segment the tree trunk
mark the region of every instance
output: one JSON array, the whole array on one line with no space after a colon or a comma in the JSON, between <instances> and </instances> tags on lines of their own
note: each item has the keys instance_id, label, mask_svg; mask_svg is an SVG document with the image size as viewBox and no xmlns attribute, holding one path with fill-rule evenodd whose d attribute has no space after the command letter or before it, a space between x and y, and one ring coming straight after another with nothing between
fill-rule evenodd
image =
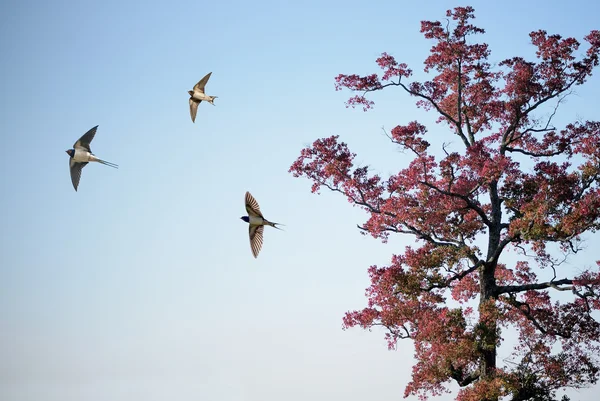
<instances>
[{"instance_id":1,"label":"tree trunk","mask_svg":"<svg viewBox=\"0 0 600 401\"><path fill-rule=\"evenodd\" d=\"M496 263L490 264L486 263L481 271L480 292L480 303L479 307L480 317L480 347L482 358L481 375L482 379L491 378L496 367L496 353L497 329L496 318L490 316L490 308L493 304L495 281L494 275Z\"/></svg>"},{"instance_id":2,"label":"tree trunk","mask_svg":"<svg viewBox=\"0 0 600 401\"><path fill-rule=\"evenodd\" d=\"M497 337L497 320L495 310L495 292L496 288L495 275L495 271L497 264L495 256L500 243L501 221L502 217L501 202L498 196L497 186L497 182L493 181L490 185L489 192L492 209L489 231L488 249L486 262L482 267L480 271L480 302L479 306L480 318L479 324L480 328L480 336L481 368L480 372L482 380L488 380L492 378L496 369ZM496 401L496 399L492 399L487 401Z\"/></svg>"}]
</instances>

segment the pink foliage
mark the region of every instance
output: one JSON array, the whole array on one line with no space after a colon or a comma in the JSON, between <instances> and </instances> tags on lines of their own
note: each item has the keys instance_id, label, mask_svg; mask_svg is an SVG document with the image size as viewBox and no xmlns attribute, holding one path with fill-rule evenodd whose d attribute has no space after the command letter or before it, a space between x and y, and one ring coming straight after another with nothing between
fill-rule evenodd
<instances>
[{"instance_id":1,"label":"pink foliage","mask_svg":"<svg viewBox=\"0 0 600 401\"><path fill-rule=\"evenodd\" d=\"M583 38L589 47L583 52L579 41L539 30L529 34L538 59L528 60L520 56L504 60L492 69L488 45L471 40L485 31L472 24L474 8L458 7L447 12L452 28L439 21L422 21L421 32L433 44L425 63L425 72L436 74L427 82L408 82L413 71L386 52L375 61L383 71L381 79L375 74L365 76L340 74L336 79L336 90L348 89L357 93L346 106L362 105L366 111L375 104L366 97L371 92L395 86L416 99L416 106L435 112L464 147L435 158L426 127L415 120L391 129L390 140L411 154L408 165L386 178L371 174L367 167L354 166L355 154L336 136L318 140L304 150L289 170L297 177L308 177L313 183L313 193L324 187L344 195L349 202L364 209L368 215L361 231L385 241L394 233L413 235L418 244L393 257L389 266L371 266L367 308L345 314L344 328L384 326L389 347L393 349L400 338L414 341L416 365L404 395L416 395L423 399L446 392L449 381L459 383L458 401L495 400L504 397L550 399L560 387L582 387L599 379L600 325L592 316L600 309L600 265L572 270L563 265L551 244L556 244L564 256L577 251L580 235L600 229L600 121L571 122L561 129L553 126L552 119L563 97L587 80L600 60L600 31L595 30ZM508 364L496 362L496 348L503 346L502 327L514 327L520 335ZM522 258L514 264L501 263L503 253L512 249ZM538 115L543 106L556 106L550 118ZM522 169L523 159L534 168Z\"/></svg>"}]
</instances>

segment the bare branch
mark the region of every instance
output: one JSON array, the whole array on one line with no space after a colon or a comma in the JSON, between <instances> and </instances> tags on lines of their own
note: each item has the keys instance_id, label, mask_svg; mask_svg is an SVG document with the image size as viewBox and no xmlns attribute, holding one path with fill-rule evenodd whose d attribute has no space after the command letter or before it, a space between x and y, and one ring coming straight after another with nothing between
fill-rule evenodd
<instances>
[{"instance_id":1,"label":"bare branch","mask_svg":"<svg viewBox=\"0 0 600 401\"><path fill-rule=\"evenodd\" d=\"M559 155L565 152L563 149L563 151L541 152L531 152L523 150L523 149L506 146L504 150L515 153L521 153L529 156L536 157L550 157L554 156Z\"/></svg>"},{"instance_id":2,"label":"bare branch","mask_svg":"<svg viewBox=\"0 0 600 401\"><path fill-rule=\"evenodd\" d=\"M497 286L494 294L499 295L506 293L516 293L523 292L531 290L540 290L549 288L553 288L560 291L571 290L574 288L572 286L564 287L559 287L566 285L573 285L573 280L567 278L556 281L551 281L539 283L525 284L521 285L507 286Z\"/></svg>"},{"instance_id":3,"label":"bare branch","mask_svg":"<svg viewBox=\"0 0 600 401\"><path fill-rule=\"evenodd\" d=\"M483 260L479 260L479 261L469 268L459 273L458 273L451 277L446 279L442 284L431 284L425 288L421 288L421 290L426 292L430 291L435 288L447 288L453 281L460 280L476 270L480 267L485 263Z\"/></svg>"},{"instance_id":4,"label":"bare branch","mask_svg":"<svg viewBox=\"0 0 600 401\"><path fill-rule=\"evenodd\" d=\"M460 127L458 122L447 113L440 108L439 106L431 97L418 92L413 91L401 82L399 81L397 86L401 86L405 91L414 96L416 96L426 100L435 108L437 112L443 116L449 121L453 123L457 128L456 134L460 137L467 148L470 147L469 141L463 133Z\"/></svg>"},{"instance_id":5,"label":"bare branch","mask_svg":"<svg viewBox=\"0 0 600 401\"><path fill-rule=\"evenodd\" d=\"M394 337L402 339L406 339L411 338L410 332L408 329L405 325L401 325L397 328L395 328L387 324L381 323L372 323L372 326L378 326L385 327ZM399 330L402 329L402 331Z\"/></svg>"},{"instance_id":6,"label":"bare branch","mask_svg":"<svg viewBox=\"0 0 600 401\"><path fill-rule=\"evenodd\" d=\"M444 195L453 197L461 199L466 202L468 208L472 209L479 215L483 222L486 226L490 227L492 223L491 222L481 207L480 207L475 203L466 195L461 194L444 190L428 182L424 181L419 181L419 183L431 188Z\"/></svg>"},{"instance_id":7,"label":"bare branch","mask_svg":"<svg viewBox=\"0 0 600 401\"><path fill-rule=\"evenodd\" d=\"M501 148L501 153L504 154L509 144L515 140L511 137L519 125L523 117L528 116L533 111L543 104L570 90L573 85L579 80L581 76L585 75L585 72L582 72L574 78L564 87L556 92L541 99L536 102L523 111L519 110L516 110L515 120L511 123L504 133ZM568 94L560 98L548 122L548 126L559 105ZM510 151L517 151L515 148Z\"/></svg>"},{"instance_id":8,"label":"bare branch","mask_svg":"<svg viewBox=\"0 0 600 401\"><path fill-rule=\"evenodd\" d=\"M505 298L508 303L513 306L525 316L541 333L546 334L558 336L565 338L569 338L571 336L569 334L564 332L551 329L544 328L538 320L533 316L532 312L533 312L529 304L518 301L515 297L514 294L510 294L508 298Z\"/></svg>"},{"instance_id":9,"label":"bare branch","mask_svg":"<svg viewBox=\"0 0 600 401\"><path fill-rule=\"evenodd\" d=\"M449 156L449 154L446 148L448 146L453 142L445 143L447 142L443 142L442 144L442 148L444 152L447 155L445 156Z\"/></svg>"}]
</instances>

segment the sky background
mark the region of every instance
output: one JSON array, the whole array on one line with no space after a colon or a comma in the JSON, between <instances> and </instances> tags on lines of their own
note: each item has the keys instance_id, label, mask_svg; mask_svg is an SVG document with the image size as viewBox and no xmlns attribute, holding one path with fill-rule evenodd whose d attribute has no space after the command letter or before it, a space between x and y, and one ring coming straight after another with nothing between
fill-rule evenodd
<instances>
[{"instance_id":1,"label":"sky background","mask_svg":"<svg viewBox=\"0 0 600 401\"><path fill-rule=\"evenodd\" d=\"M350 93L333 90L336 74L380 72L374 60L385 50L407 64L423 79L422 63L432 45L419 34L420 20L441 20L449 7L472 4L476 10L476 24L488 30L483 40L491 45L493 63L512 56L534 57L527 33L540 28L580 39L598 25L599 3L575 0L567 2L329 1L212 1L168 2L4 0L0 6L0 189L0 397L3 401L190 400L248 401L401 399L412 369L412 344L403 341L396 351L388 351L382 333L340 329L344 311L365 307L369 265L386 263L414 239L395 236L387 245L359 234L356 228L367 216L334 194L311 195L309 182L286 172L302 148L319 138L337 134L358 154L357 161L384 175L405 167L409 157L390 144L381 131L419 118L439 141L450 140L447 128L433 123L436 117L414 107L414 100L394 88L370 97L377 102L372 112L344 108ZM78 193L72 189L65 150L94 125L100 125L91 148L97 156L120 165L118 171L95 163L84 168ZM266 218L286 224L285 232L266 228L263 250L256 261L250 251L243 198L248 189L257 199ZM556 124L577 118L598 119L599 76L593 76L562 108ZM206 93L219 96L214 106L201 103L195 125L190 121L187 90L212 70ZM595 400L597 389L570 392L574 401ZM592 264L599 255L592 248L570 268Z\"/></svg>"}]
</instances>

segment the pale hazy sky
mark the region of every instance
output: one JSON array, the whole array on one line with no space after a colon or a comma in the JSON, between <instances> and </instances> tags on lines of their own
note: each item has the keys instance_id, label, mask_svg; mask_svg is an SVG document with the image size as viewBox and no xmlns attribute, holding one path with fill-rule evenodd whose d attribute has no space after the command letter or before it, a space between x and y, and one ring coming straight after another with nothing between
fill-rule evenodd
<instances>
[{"instance_id":1,"label":"pale hazy sky","mask_svg":"<svg viewBox=\"0 0 600 401\"><path fill-rule=\"evenodd\" d=\"M380 174L392 173L406 165L407 160L380 131L419 118L441 139L449 131L432 123L436 116L416 109L412 99L393 89L373 96L377 107L370 113L345 108L343 101L351 94L333 90L336 74L379 72L374 60L385 50L419 71L431 45L419 33L421 19L440 20L448 8L470 3L377 1L212 1L166 2L5 0L0 6L0 157L0 399L4 401L189 400L250 401L400 400L411 373L412 345L407 342L388 352L381 331L341 330L343 312L366 306L367 267L388 262L393 252L399 253L413 238L397 236L386 245L359 234L355 224L364 222L365 214L335 194L311 195L309 182L286 172L303 147L318 138L336 134ZM585 1L516 2L471 1L495 62L514 56L534 57L527 33L538 28L579 38L598 27L599 4ZM85 167L77 194L71 186L66 149L95 124L100 126L91 148L100 157L120 165L119 171L98 164ZM246 224L238 218L244 214L243 196L247 189L256 197L266 218L286 224L285 232L266 228L264 247L257 261L251 256ZM564 107L559 122L576 118L599 119L597 102L600 80L596 75ZM206 93L219 96L215 107L201 103L195 125L190 122L187 90L212 70ZM595 401L594 389L573 393L573 401ZM592 263L599 255L592 248L581 263Z\"/></svg>"}]
</instances>

